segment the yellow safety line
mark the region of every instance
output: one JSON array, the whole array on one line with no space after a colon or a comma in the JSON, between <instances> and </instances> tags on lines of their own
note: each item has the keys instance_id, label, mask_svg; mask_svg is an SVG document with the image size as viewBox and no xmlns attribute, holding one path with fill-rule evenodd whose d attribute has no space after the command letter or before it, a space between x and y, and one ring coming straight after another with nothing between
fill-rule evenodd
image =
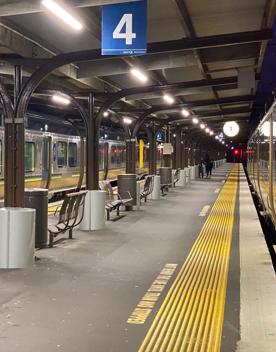
<instances>
[{"instance_id":1,"label":"yellow safety line","mask_svg":"<svg viewBox=\"0 0 276 352\"><path fill-rule=\"evenodd\" d=\"M167 295L139 350L139 352L212 352L219 352L223 325L225 300L227 286L230 252L234 220L234 216L238 185L239 164L233 166L230 176L223 187L195 243L177 277Z\"/></svg>"}]
</instances>

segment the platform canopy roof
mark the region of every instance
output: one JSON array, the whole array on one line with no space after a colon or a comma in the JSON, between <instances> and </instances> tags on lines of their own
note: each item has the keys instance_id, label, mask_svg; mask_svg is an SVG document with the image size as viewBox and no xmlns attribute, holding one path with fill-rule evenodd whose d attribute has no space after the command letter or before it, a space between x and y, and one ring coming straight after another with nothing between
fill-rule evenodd
<instances>
[{"instance_id":1,"label":"platform canopy roof","mask_svg":"<svg viewBox=\"0 0 276 352\"><path fill-rule=\"evenodd\" d=\"M267 41L273 34L267 29L272 28L275 11L275 0L148 0L149 15L148 20L148 42L152 54L139 57L123 57L111 58L99 57L96 61L76 62L55 71L38 89L38 93L31 102L30 109L42 112L42 103L47 114L76 115L71 111L55 107L44 93L46 89L64 90L73 94L80 99L84 99L84 93L91 91L99 93L111 93L124 89L152 85L163 85L175 83L188 82L185 88L170 92L175 98L175 105L164 111L163 92L158 90L150 92L134 94L115 106L113 110L122 115L130 114L137 117L146 109L157 107L151 120L170 122L171 125L191 126L191 117L183 119L180 106L186 106L193 115L197 116L215 131L220 131L224 122L230 120L239 121L242 127L241 140L246 140L249 132L248 123L252 110L255 94L256 82L259 78ZM59 21L41 5L41 1L31 0L0 0L0 74L11 88L13 83L13 64L22 64L24 68L24 81L44 61L38 59L46 59L61 53L101 48L101 5L125 1L115 0L72 0L63 2L84 25L83 31L75 33ZM145 71L150 79L143 85L130 75L130 70L134 66ZM195 40L190 50L185 49L185 39L195 39L203 36L202 42ZM98 95L97 104L103 99L105 95ZM256 37L249 34L256 30ZM239 81L238 76L246 78ZM207 40L212 37L212 44Z\"/></svg>"}]
</instances>

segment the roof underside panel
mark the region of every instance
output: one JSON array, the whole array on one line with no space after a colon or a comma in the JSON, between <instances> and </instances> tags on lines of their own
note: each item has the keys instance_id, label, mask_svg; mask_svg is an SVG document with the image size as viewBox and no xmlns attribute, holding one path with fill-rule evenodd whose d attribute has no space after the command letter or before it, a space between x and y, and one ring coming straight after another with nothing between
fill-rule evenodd
<instances>
[{"instance_id":1,"label":"roof underside panel","mask_svg":"<svg viewBox=\"0 0 276 352\"><path fill-rule=\"evenodd\" d=\"M164 106L162 96L165 92L175 96L175 103L180 107L156 114L161 118L176 117L181 119L180 106L187 105L193 114L209 120L211 128L221 130L224 121L231 118L248 120L253 104L252 97L256 87L246 88L239 87L237 78L241 70L251 70L256 76L259 72L266 41L261 40L256 42L231 43L232 45L216 45L211 47L200 45L205 49L185 50L177 48L140 57L116 58L102 58L98 60L82 62L59 69L44 82L43 87L80 92L84 88L100 93L113 92L123 89L146 87L152 85L178 84L187 82L187 86L177 89L155 90L144 93L134 91L132 95L114 107L118 111L125 112L129 109L136 117L146 109ZM267 19L273 17L275 13L268 13L267 0L148 0L148 43L164 42L161 47L171 47L173 41L188 38L204 37L251 31L259 31L269 25ZM20 6L20 11L26 13L19 15L1 16L0 29L0 55L8 54L38 58L50 57L56 54L93 49L101 49L101 6L74 7L71 12L84 24L84 31L75 33L49 13L37 7L37 12L29 13ZM13 67L4 60L1 64L1 74L8 83L13 83ZM133 66L138 67L147 74L149 80L143 84L129 74ZM29 76L34 68L27 65L24 69L24 76ZM40 105L42 100L41 96L39 100L32 99L32 107ZM57 109L57 115L68 115L61 109ZM182 121L185 127L191 122L187 119ZM6 4L13 2L6 0Z\"/></svg>"}]
</instances>

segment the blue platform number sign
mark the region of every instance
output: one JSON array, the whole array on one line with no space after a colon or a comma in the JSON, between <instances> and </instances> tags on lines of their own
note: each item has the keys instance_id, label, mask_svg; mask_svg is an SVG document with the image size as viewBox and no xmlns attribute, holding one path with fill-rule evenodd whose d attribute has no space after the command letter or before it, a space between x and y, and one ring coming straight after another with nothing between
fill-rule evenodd
<instances>
[{"instance_id":1,"label":"blue platform number sign","mask_svg":"<svg viewBox=\"0 0 276 352\"><path fill-rule=\"evenodd\" d=\"M106 5L102 7L102 55L119 55L123 56L132 55L144 55L147 51L147 0L140 0L138 1Z\"/></svg>"},{"instance_id":2,"label":"blue platform number sign","mask_svg":"<svg viewBox=\"0 0 276 352\"><path fill-rule=\"evenodd\" d=\"M157 141L162 141L163 140L163 136L161 132L158 132L156 136Z\"/></svg>"}]
</instances>

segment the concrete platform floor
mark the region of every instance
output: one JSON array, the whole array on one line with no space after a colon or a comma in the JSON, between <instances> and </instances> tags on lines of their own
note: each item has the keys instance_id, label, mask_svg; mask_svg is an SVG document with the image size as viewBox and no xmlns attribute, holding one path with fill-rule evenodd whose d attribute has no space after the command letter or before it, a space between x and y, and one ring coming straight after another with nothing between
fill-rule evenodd
<instances>
[{"instance_id":1,"label":"concrete platform floor","mask_svg":"<svg viewBox=\"0 0 276 352\"><path fill-rule=\"evenodd\" d=\"M7 352L49 352L55 351L78 352L134 352L138 350L152 322L179 270L187 256L208 215L207 206L212 206L217 198L219 192L232 166L227 164L215 171L215 175L210 179L197 180L187 187L174 189L164 198L159 201L150 201L138 211L129 213L122 220L108 223L105 230L88 233L74 231L75 239L58 244L55 248L38 251L37 254L40 259L31 270L12 270L0 272L0 351ZM232 248L229 277L230 282L227 297L222 346L222 351L234 351L240 338L239 319L239 243L238 239L239 227L237 221L234 229L235 233ZM176 268L144 324L128 324L127 320L156 278L167 264L176 264Z\"/></svg>"}]
</instances>

